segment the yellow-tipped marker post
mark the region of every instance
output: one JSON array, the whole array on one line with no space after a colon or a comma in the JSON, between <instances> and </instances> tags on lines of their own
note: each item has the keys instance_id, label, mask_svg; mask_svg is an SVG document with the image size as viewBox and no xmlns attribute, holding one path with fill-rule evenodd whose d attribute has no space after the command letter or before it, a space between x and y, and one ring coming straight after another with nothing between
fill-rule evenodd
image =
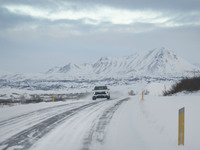
<instances>
[{"instance_id":1,"label":"yellow-tipped marker post","mask_svg":"<svg viewBox=\"0 0 200 150\"><path fill-rule=\"evenodd\" d=\"M184 145L184 125L185 127L184 123L185 113L185 108L184 107L180 109L179 110L179 118L178 133L178 143L179 147L180 145Z\"/></svg>"},{"instance_id":2,"label":"yellow-tipped marker post","mask_svg":"<svg viewBox=\"0 0 200 150\"><path fill-rule=\"evenodd\" d=\"M144 92L142 92L142 100L144 100Z\"/></svg>"},{"instance_id":3,"label":"yellow-tipped marker post","mask_svg":"<svg viewBox=\"0 0 200 150\"><path fill-rule=\"evenodd\" d=\"M54 94L52 94L53 101L53 103L55 99L54 98Z\"/></svg>"}]
</instances>

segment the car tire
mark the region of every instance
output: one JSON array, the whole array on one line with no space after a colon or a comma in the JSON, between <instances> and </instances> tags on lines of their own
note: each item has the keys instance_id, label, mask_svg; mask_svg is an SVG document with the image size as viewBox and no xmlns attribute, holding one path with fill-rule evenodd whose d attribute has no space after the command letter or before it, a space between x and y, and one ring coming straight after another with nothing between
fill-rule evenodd
<instances>
[{"instance_id":1,"label":"car tire","mask_svg":"<svg viewBox=\"0 0 200 150\"><path fill-rule=\"evenodd\" d=\"M91 98L94 100L96 100L96 97Z\"/></svg>"}]
</instances>

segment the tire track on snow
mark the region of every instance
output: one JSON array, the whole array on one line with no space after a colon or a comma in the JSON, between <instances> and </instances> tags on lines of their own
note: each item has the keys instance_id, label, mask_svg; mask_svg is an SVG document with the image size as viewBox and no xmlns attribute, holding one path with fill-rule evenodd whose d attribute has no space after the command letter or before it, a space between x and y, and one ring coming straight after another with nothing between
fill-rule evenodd
<instances>
[{"instance_id":1,"label":"tire track on snow","mask_svg":"<svg viewBox=\"0 0 200 150\"><path fill-rule=\"evenodd\" d=\"M92 148L93 145L97 146L98 145L102 145L105 139L106 132L106 128L109 124L115 112L119 107L122 103L129 100L129 98L125 98L121 100L120 100L112 106L106 109L100 117L98 121L95 123L93 125L87 136L84 138L83 143L83 148L82 146L81 150L91 150L95 148Z\"/></svg>"}]
</instances>

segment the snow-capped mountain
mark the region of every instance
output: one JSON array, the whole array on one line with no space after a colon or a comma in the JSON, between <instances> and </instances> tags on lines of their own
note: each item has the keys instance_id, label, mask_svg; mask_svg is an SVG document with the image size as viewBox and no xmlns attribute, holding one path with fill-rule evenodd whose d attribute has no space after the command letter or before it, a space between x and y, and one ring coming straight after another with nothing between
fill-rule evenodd
<instances>
[{"instance_id":1,"label":"snow-capped mountain","mask_svg":"<svg viewBox=\"0 0 200 150\"><path fill-rule=\"evenodd\" d=\"M68 90L72 91L75 90L80 92L80 89L90 89L94 86L98 84L105 85L105 84L114 86L117 85L130 85L135 84L141 81L145 83L153 82L179 80L183 77L189 76L200 75L200 69L178 56L172 51L163 47L161 48L153 49L153 50L140 53L136 53L132 55L124 57L119 58L103 57L93 63L81 64L74 64L70 63L62 67L56 67L52 68L45 73L41 74L23 74L1 73L0 78L0 96L6 93L3 91L13 90L14 93L18 90L34 91L39 90L43 92L48 91L62 90L66 92Z\"/></svg>"},{"instance_id":2,"label":"snow-capped mountain","mask_svg":"<svg viewBox=\"0 0 200 150\"><path fill-rule=\"evenodd\" d=\"M91 64L74 64L70 63L62 67L55 67L47 71L46 74L59 73L63 73L65 74L77 76L90 74L93 73L92 66Z\"/></svg>"},{"instance_id":3,"label":"snow-capped mountain","mask_svg":"<svg viewBox=\"0 0 200 150\"><path fill-rule=\"evenodd\" d=\"M145 75L149 76L153 75L166 77L167 76L184 76L184 74L187 74L193 72L199 72L200 70L199 68L193 65L182 58L178 56L172 51L163 47L155 49L138 54L134 54L126 57L116 58L103 57L94 63L88 64L83 64L79 65L75 64L69 64L63 67L58 67L50 69L47 73L63 73L70 76L75 75L73 76L82 75L91 75L98 76L98 75L107 77L120 76L141 75Z\"/></svg>"}]
</instances>

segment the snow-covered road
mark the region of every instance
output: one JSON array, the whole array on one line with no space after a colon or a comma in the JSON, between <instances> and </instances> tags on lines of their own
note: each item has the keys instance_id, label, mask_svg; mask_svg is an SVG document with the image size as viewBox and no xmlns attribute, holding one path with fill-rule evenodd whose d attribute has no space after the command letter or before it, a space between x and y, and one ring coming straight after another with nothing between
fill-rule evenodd
<instances>
[{"instance_id":1,"label":"snow-covered road","mask_svg":"<svg viewBox=\"0 0 200 150\"><path fill-rule=\"evenodd\" d=\"M143 102L141 99L141 95L132 96L128 97L124 95L122 96L117 96L111 100L101 99L95 101L91 101L91 97L79 100L68 100L64 102L29 104L10 107L4 107L0 108L0 150L124 150L122 149L129 150L135 149L140 150L170 150L199 150L200 146L199 140L200 134L200 121L199 116L200 112L199 105L200 107L199 95L185 95L164 97L162 96L145 96ZM178 110L183 107L185 107L185 146L178 146Z\"/></svg>"},{"instance_id":2,"label":"snow-covered road","mask_svg":"<svg viewBox=\"0 0 200 150\"><path fill-rule=\"evenodd\" d=\"M129 98L124 98L120 99L107 100L89 101L82 101L73 103L69 103L45 108L33 111L23 114L12 117L6 120L0 121L0 147L2 150L13 149L49 149L49 147L55 147L55 149L80 149L85 150L94 149L91 147L95 146L96 147L101 145L104 141L105 132L108 125L113 115L117 109L122 103L127 101Z\"/></svg>"}]
</instances>

